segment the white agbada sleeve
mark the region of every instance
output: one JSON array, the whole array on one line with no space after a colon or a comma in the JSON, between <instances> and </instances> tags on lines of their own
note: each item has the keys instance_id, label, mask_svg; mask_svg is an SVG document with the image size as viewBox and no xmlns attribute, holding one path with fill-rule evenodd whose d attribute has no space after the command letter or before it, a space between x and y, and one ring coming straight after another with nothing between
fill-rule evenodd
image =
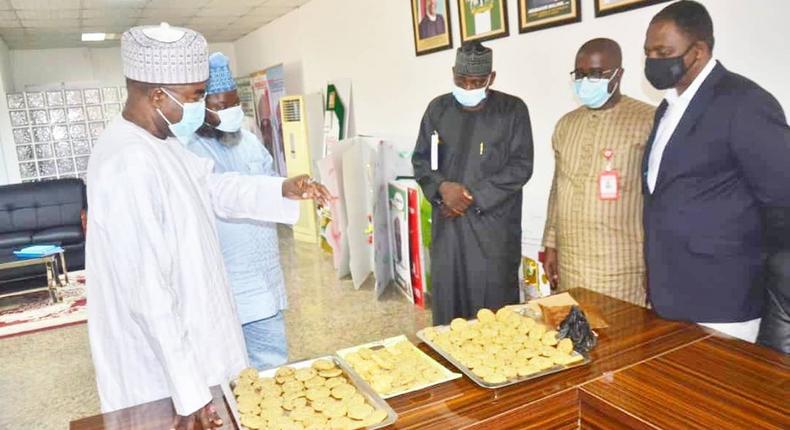
<instances>
[{"instance_id":1,"label":"white agbada sleeve","mask_svg":"<svg viewBox=\"0 0 790 430\"><path fill-rule=\"evenodd\" d=\"M298 221L300 206L298 201L285 198L281 195L284 178L263 176L249 176L236 173L226 173L218 174L212 173L207 175L207 184L215 214L220 218L239 219L245 219L286 224L294 224Z\"/></svg>"},{"instance_id":2,"label":"white agbada sleeve","mask_svg":"<svg viewBox=\"0 0 790 430\"><path fill-rule=\"evenodd\" d=\"M173 260L168 233L164 228L162 190L154 163L146 161L147 157L139 153L130 153L112 166L115 171L112 175L105 175L113 184L107 184L99 189L106 191L100 200L111 222L114 232L111 252L122 257L113 269L116 275L119 298L126 300L133 320L138 324L147 339L154 354L164 370L169 386L176 412L180 415L189 415L210 402L212 398L206 378L197 363L200 358L193 345L183 317L179 296L173 284Z\"/></svg>"}]
</instances>

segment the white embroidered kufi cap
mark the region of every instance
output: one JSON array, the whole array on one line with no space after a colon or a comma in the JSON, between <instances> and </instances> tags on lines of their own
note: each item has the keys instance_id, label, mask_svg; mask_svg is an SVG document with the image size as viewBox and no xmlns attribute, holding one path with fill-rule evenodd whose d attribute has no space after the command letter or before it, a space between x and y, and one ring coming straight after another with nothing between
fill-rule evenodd
<instances>
[{"instance_id":1,"label":"white embroidered kufi cap","mask_svg":"<svg viewBox=\"0 0 790 430\"><path fill-rule=\"evenodd\" d=\"M131 28L122 34L121 45L124 75L128 78L140 82L160 84L186 84L206 81L209 76L208 52L206 39L198 32L186 28L170 27L166 22L158 26L140 26Z\"/></svg>"}]
</instances>

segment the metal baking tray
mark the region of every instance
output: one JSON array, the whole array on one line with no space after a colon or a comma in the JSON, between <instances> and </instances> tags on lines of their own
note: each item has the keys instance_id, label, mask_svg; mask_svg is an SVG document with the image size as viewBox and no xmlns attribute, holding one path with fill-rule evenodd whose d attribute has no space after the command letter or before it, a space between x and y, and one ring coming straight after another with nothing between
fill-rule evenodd
<instances>
[{"instance_id":1,"label":"metal baking tray","mask_svg":"<svg viewBox=\"0 0 790 430\"><path fill-rule=\"evenodd\" d=\"M484 388L491 389L497 389L535 379L548 375L589 364L591 360L588 355L584 355L574 351L573 355L581 356L582 360L570 365L556 365L543 371L527 376L514 378L503 383L495 384L486 382L475 374L472 370L462 364L450 354L424 336L424 329L417 332L417 337L439 354L478 385ZM532 312L526 308L514 310L523 315L532 317ZM435 329L440 332L449 331L451 326L446 325L444 326L436 326ZM469 320L469 324L477 324L477 319Z\"/></svg>"},{"instance_id":2,"label":"metal baking tray","mask_svg":"<svg viewBox=\"0 0 790 430\"><path fill-rule=\"evenodd\" d=\"M374 391L370 385L342 360L336 356L332 355L285 364L276 368L259 371L259 377L274 377L277 370L281 367L290 367L297 369L309 367L317 360L322 359L331 361L343 371L343 375L350 381L365 398L367 402L375 408L384 410L387 414L387 418L380 423L373 426L366 427L367 430L373 430L383 428L393 424L397 421L398 416L396 412ZM233 392L234 385L232 381L222 385L222 390L236 425L239 429L248 430L247 428L241 425L240 417L235 395Z\"/></svg>"},{"instance_id":3,"label":"metal baking tray","mask_svg":"<svg viewBox=\"0 0 790 430\"><path fill-rule=\"evenodd\" d=\"M353 347L340 350L336 352L340 360L348 367L353 369L353 366L345 360L350 353L358 351L363 348L368 348L375 351L375 350L391 346L403 341L408 342L415 351L428 363L433 367L441 372L443 376L442 379L432 382L426 384L418 385L406 390L393 392L387 395L379 394L382 398L387 399L414 392L460 378L462 375L451 371L436 361L414 345L403 335L393 337Z\"/></svg>"}]
</instances>

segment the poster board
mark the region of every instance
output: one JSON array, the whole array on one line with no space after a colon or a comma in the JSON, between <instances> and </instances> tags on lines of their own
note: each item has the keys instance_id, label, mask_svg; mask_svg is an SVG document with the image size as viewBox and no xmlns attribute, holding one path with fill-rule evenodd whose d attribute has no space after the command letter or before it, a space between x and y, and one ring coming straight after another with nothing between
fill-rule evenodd
<instances>
[{"instance_id":1,"label":"poster board","mask_svg":"<svg viewBox=\"0 0 790 430\"><path fill-rule=\"evenodd\" d=\"M373 271L374 263L374 248L372 234L374 189L373 190L374 172L374 140L359 137L350 139L351 145L343 154L343 175L345 206L348 220L345 235L348 243L350 260L350 269L354 287L358 290Z\"/></svg>"},{"instance_id":2,"label":"poster board","mask_svg":"<svg viewBox=\"0 0 790 430\"><path fill-rule=\"evenodd\" d=\"M286 94L283 65L281 64L251 74L250 79L255 107L256 120L262 136L264 145L273 157L274 170L281 176L288 176L287 172L282 131L282 121L280 113L280 99Z\"/></svg>"},{"instance_id":3,"label":"poster board","mask_svg":"<svg viewBox=\"0 0 790 430\"><path fill-rule=\"evenodd\" d=\"M392 143L384 140L377 140L377 147L375 152L374 185L375 196L373 203L373 232L374 258L375 290L377 298L381 297L385 290L392 284L394 279L393 264L393 255L391 245L389 198L389 182L397 177L395 166L397 151Z\"/></svg>"},{"instance_id":4,"label":"poster board","mask_svg":"<svg viewBox=\"0 0 790 430\"><path fill-rule=\"evenodd\" d=\"M321 177L322 182L336 199L332 200L328 205L329 215L324 232L324 238L332 250L333 262L339 279L351 275L350 262L350 252L346 233L348 222L346 211L346 201L344 192L343 153L351 147L351 142L338 143L332 146L330 152L316 163Z\"/></svg>"},{"instance_id":5,"label":"poster board","mask_svg":"<svg viewBox=\"0 0 790 430\"><path fill-rule=\"evenodd\" d=\"M408 188L398 181L391 181L388 189L390 214L389 219L389 228L391 240L392 258L394 277L394 283L398 289L410 302L414 303L413 288L411 278L411 269L409 239L408 216Z\"/></svg>"},{"instance_id":6,"label":"poster board","mask_svg":"<svg viewBox=\"0 0 790 430\"><path fill-rule=\"evenodd\" d=\"M351 79L336 79L328 82L325 90L323 154L327 153L330 146L348 137L351 108Z\"/></svg>"},{"instance_id":7,"label":"poster board","mask_svg":"<svg viewBox=\"0 0 790 430\"><path fill-rule=\"evenodd\" d=\"M252 86L252 82L250 77L239 77L235 79L237 87L237 93L240 101L240 105L246 118L256 119L255 104L255 99Z\"/></svg>"},{"instance_id":8,"label":"poster board","mask_svg":"<svg viewBox=\"0 0 790 430\"><path fill-rule=\"evenodd\" d=\"M425 308L426 300L426 282L425 264L423 248L421 214L421 193L418 184L414 181L407 181L408 186L409 208L409 226L411 269L412 288L415 305L421 308Z\"/></svg>"}]
</instances>

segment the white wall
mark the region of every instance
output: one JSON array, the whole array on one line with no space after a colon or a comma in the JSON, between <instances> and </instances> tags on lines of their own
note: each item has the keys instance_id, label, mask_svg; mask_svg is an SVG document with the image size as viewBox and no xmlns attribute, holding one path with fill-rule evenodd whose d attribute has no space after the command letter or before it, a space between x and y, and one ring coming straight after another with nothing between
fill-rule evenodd
<instances>
[{"instance_id":1,"label":"white wall","mask_svg":"<svg viewBox=\"0 0 790 430\"><path fill-rule=\"evenodd\" d=\"M303 15L298 8L296 11L288 14L276 20L264 27L234 42L234 51L244 53L236 57L236 74L241 75L246 75L274 65L282 63L284 67L286 86L286 91L290 94L305 93L302 75L302 68L303 48L302 34L312 31L308 29L302 30ZM314 88L309 92L315 92L320 88Z\"/></svg>"},{"instance_id":2,"label":"white wall","mask_svg":"<svg viewBox=\"0 0 790 430\"><path fill-rule=\"evenodd\" d=\"M58 87L64 84L70 87L93 86L124 86L120 47L106 48L84 48L47 49L41 50L11 50L11 60L14 91L34 90L39 88ZM233 44L229 43L209 44L209 52L221 51L228 55L233 66L235 59Z\"/></svg>"},{"instance_id":3,"label":"white wall","mask_svg":"<svg viewBox=\"0 0 790 430\"><path fill-rule=\"evenodd\" d=\"M290 92L311 92L323 90L327 79L352 78L355 132L362 134L400 137L404 146L413 146L419 121L428 102L435 96L449 91L454 50L418 57L414 56L410 3L403 0L313 0L296 10L235 42L238 73L247 73L278 63L285 63L287 85ZM550 139L554 125L561 115L577 106L572 95L568 72L572 70L575 53L583 42L594 37L610 37L621 43L624 54L624 93L657 105L661 97L645 80L642 73L644 32L651 17L667 4L658 5L598 19L594 18L593 1L582 1L583 23L518 35L516 0L507 0L511 36L485 43L494 50L494 66L497 71L496 88L523 98L530 108L536 145L535 174L525 189L525 235L534 237L541 234L553 168ZM730 69L748 76L774 94L786 110L790 110L790 57L787 53L787 19L790 14L790 2L783 0L762 0L751 7L743 7L743 3L731 0L703 0L713 17L717 41L715 55ZM460 43L456 0L450 0L454 47Z\"/></svg>"},{"instance_id":4,"label":"white wall","mask_svg":"<svg viewBox=\"0 0 790 430\"><path fill-rule=\"evenodd\" d=\"M5 42L0 38L0 185L19 181L19 174L16 163L16 153L11 126L6 96L13 84L10 57L10 52Z\"/></svg>"}]
</instances>

